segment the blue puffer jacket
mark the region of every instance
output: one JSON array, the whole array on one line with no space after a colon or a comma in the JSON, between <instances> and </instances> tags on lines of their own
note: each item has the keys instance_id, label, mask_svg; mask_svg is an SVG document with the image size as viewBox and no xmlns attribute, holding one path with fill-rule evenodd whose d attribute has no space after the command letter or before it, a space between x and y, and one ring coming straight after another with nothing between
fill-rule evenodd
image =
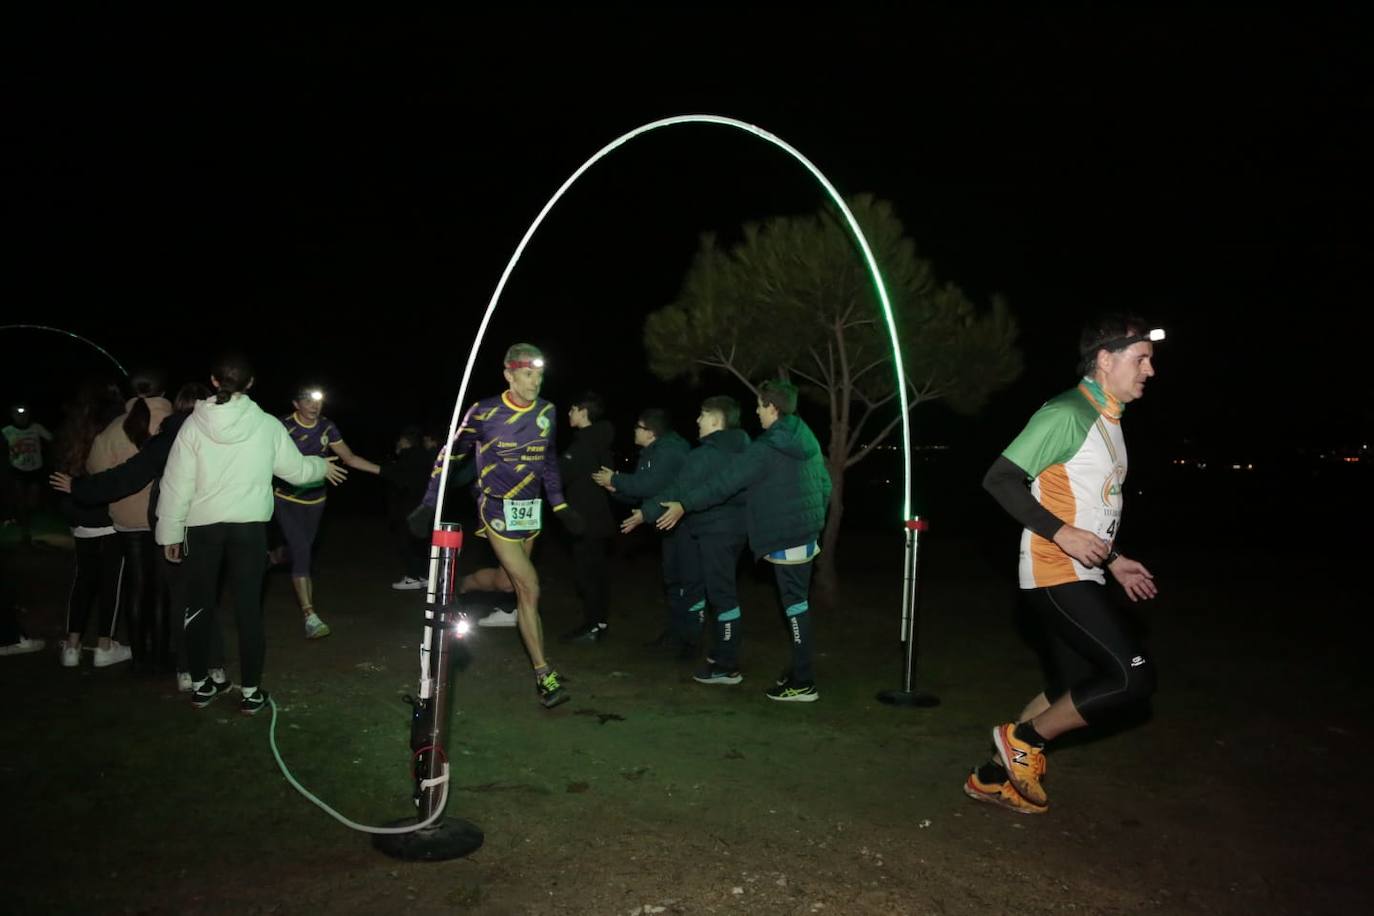
<instances>
[{"instance_id":1,"label":"blue puffer jacket","mask_svg":"<svg viewBox=\"0 0 1374 916\"><path fill-rule=\"evenodd\" d=\"M678 499L679 492L691 491L719 477L749 446L751 440L745 431L737 428L716 431L702 439L700 445L688 453L678 476L666 490L644 502L640 508L647 522L653 522L663 513L662 502ZM698 537L738 535L746 529L746 494L741 490L720 504L707 507L686 516L683 523L691 534Z\"/></svg>"},{"instance_id":2,"label":"blue puffer jacket","mask_svg":"<svg viewBox=\"0 0 1374 916\"><path fill-rule=\"evenodd\" d=\"M831 482L818 441L807 425L795 414L780 417L715 478L681 492L679 501L688 512L697 511L720 504L743 489L747 498L746 516L750 546L757 558L778 550L809 544L818 539L824 524L831 488Z\"/></svg>"}]
</instances>

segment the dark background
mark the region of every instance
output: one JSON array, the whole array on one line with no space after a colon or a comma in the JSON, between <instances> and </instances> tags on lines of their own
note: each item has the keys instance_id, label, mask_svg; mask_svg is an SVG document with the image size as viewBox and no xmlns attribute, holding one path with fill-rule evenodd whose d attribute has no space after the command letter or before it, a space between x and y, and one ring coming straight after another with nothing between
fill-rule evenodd
<instances>
[{"instance_id":1,"label":"dark background","mask_svg":"<svg viewBox=\"0 0 1374 916\"><path fill-rule=\"evenodd\" d=\"M380 458L405 422L447 423L471 339L507 259L546 199L587 156L627 129L666 115L708 111L755 123L800 148L846 194L868 191L892 200L921 253L981 302L1004 293L1021 321L1026 374L972 421L931 405L915 413L916 441L952 445L965 483L975 478L1042 400L1073 382L1077 329L1085 315L1111 306L1139 310L1169 328L1146 399L1129 411L1133 480L1156 481L1173 460L1256 463L1280 487L1311 474L1319 455L1366 444L1370 427L1366 285L1371 147L1366 6L1105 11L1088 5L964 12L837 4L824 7L561 8L378 17L247 15L183 18L107 12L13 21L3 31L5 126L3 321L51 324L94 338L127 365L165 365L175 381L205 377L212 354L233 343L257 358L260 403L284 414L290 387L307 378L328 389L328 411L360 454ZM742 221L816 210L824 196L809 176L772 146L727 128L688 125L639 138L591 170L557 206L518 264L486 339L470 395L498 390L500 351L515 338L538 342L551 357L545 395L562 404L589 386L611 398L627 454L631 413L646 402L669 403L686 435L703 391L651 378L640 340L644 316L674 297L702 230L732 238ZM76 377L104 368L95 352L55 335L5 331L0 381L6 398L31 398L50 428ZM704 389L743 390L722 378Z\"/></svg>"}]
</instances>

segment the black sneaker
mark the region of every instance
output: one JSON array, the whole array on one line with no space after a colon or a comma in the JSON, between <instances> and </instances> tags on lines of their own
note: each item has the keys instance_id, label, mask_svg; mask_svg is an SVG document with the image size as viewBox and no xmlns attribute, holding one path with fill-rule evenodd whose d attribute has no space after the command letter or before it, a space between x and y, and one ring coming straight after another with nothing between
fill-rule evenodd
<instances>
[{"instance_id":1,"label":"black sneaker","mask_svg":"<svg viewBox=\"0 0 1374 916\"><path fill-rule=\"evenodd\" d=\"M546 708L552 708L569 700L570 696L560 682L560 677L556 671L551 670L547 674L537 680L537 686L541 703Z\"/></svg>"},{"instance_id":2,"label":"black sneaker","mask_svg":"<svg viewBox=\"0 0 1374 916\"><path fill-rule=\"evenodd\" d=\"M242 714L252 716L268 705L269 699L269 695L266 691L259 688L252 696L245 696L241 699L239 710Z\"/></svg>"},{"instance_id":3,"label":"black sneaker","mask_svg":"<svg viewBox=\"0 0 1374 916\"><path fill-rule=\"evenodd\" d=\"M227 681L219 682L208 677L203 684L193 689L191 702L194 708L200 709L207 706L223 693L227 693L232 687Z\"/></svg>"},{"instance_id":4,"label":"black sneaker","mask_svg":"<svg viewBox=\"0 0 1374 916\"><path fill-rule=\"evenodd\" d=\"M787 684L781 684L769 689L765 693L771 700L789 702L813 702L819 699L819 693L814 683L804 683L790 680Z\"/></svg>"},{"instance_id":5,"label":"black sneaker","mask_svg":"<svg viewBox=\"0 0 1374 916\"><path fill-rule=\"evenodd\" d=\"M711 685L736 685L742 681L742 676L737 668L720 668L713 663L709 663L693 674L693 680L699 683Z\"/></svg>"},{"instance_id":6,"label":"black sneaker","mask_svg":"<svg viewBox=\"0 0 1374 916\"><path fill-rule=\"evenodd\" d=\"M608 626L600 624L588 624L579 627L562 635L559 640L564 643L583 643L594 644L600 642L608 636Z\"/></svg>"}]
</instances>

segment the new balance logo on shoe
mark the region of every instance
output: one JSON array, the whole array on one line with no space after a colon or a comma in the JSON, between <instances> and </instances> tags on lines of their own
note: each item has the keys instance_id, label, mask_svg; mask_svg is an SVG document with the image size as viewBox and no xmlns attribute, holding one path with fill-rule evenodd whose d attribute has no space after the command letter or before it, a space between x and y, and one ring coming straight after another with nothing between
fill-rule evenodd
<instances>
[{"instance_id":1,"label":"new balance logo on shoe","mask_svg":"<svg viewBox=\"0 0 1374 916\"><path fill-rule=\"evenodd\" d=\"M1145 660L1143 656L1136 656L1132 658L1130 663L1131 667L1138 667L1145 664Z\"/></svg>"}]
</instances>

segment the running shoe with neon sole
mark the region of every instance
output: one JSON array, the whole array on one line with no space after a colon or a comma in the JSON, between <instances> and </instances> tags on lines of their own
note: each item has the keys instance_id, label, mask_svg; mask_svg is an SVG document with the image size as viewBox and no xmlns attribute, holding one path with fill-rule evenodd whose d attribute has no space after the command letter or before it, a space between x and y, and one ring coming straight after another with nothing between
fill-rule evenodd
<instances>
[{"instance_id":1,"label":"running shoe with neon sole","mask_svg":"<svg viewBox=\"0 0 1374 916\"><path fill-rule=\"evenodd\" d=\"M1007 771L1009 780L1019 794L1028 802L1037 806L1048 806L1047 795L1040 781L1045 769L1043 750L1015 737L1016 723L1005 723L994 728L992 732L993 742L1000 761Z\"/></svg>"},{"instance_id":2,"label":"running shoe with neon sole","mask_svg":"<svg viewBox=\"0 0 1374 916\"><path fill-rule=\"evenodd\" d=\"M999 783L985 783L979 780L976 767L968 776L963 786L964 794L977 801L989 803L1000 806L1019 814L1042 814L1047 812L1048 806L1035 805L1023 798L1009 780Z\"/></svg>"},{"instance_id":3,"label":"running shoe with neon sole","mask_svg":"<svg viewBox=\"0 0 1374 916\"><path fill-rule=\"evenodd\" d=\"M304 618L305 639L318 639L327 637L331 632L330 628L324 621L313 612Z\"/></svg>"},{"instance_id":4,"label":"running shoe with neon sole","mask_svg":"<svg viewBox=\"0 0 1374 916\"><path fill-rule=\"evenodd\" d=\"M565 690L560 682L560 677L556 671L551 670L547 674L537 680L537 686L541 704L546 708L552 708L570 700L570 694Z\"/></svg>"},{"instance_id":5,"label":"running shoe with neon sole","mask_svg":"<svg viewBox=\"0 0 1374 916\"><path fill-rule=\"evenodd\" d=\"M789 679L787 683L775 686L765 691L766 696L772 700L784 702L813 702L819 699L819 693L814 683L805 683Z\"/></svg>"}]
</instances>

